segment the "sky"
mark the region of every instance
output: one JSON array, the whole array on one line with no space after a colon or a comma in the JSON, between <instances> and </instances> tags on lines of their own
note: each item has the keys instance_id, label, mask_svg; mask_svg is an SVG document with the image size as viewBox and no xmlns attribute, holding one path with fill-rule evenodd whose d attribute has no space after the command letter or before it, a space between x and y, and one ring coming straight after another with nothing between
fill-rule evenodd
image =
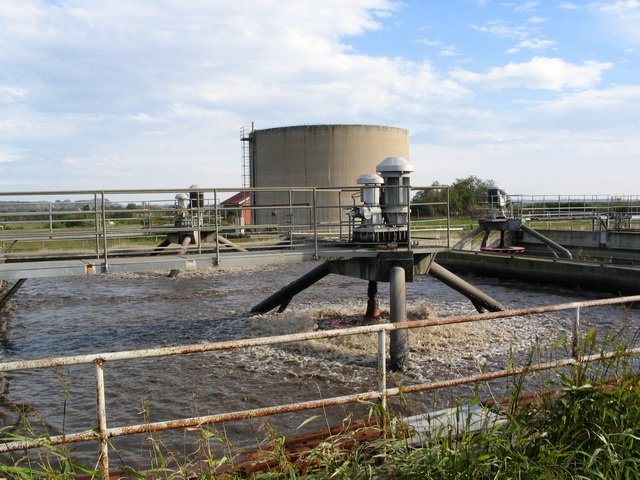
<instances>
[{"instance_id":1,"label":"sky","mask_svg":"<svg viewBox=\"0 0 640 480\"><path fill-rule=\"evenodd\" d=\"M372 124L406 128L409 132L413 185L448 184L470 175L494 180L510 194L640 195L640 0L565 1L501 0L0 0L0 192L71 190L204 187L234 188L242 185L240 128L253 124L256 129L309 124Z\"/></svg>"}]
</instances>

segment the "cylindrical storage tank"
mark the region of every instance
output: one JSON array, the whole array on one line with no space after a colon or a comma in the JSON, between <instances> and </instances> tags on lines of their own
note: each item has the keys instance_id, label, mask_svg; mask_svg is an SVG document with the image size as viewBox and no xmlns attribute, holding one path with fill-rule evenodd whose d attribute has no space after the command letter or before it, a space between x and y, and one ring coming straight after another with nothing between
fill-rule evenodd
<instances>
[{"instance_id":1,"label":"cylindrical storage tank","mask_svg":"<svg viewBox=\"0 0 640 480\"><path fill-rule=\"evenodd\" d=\"M409 157L409 139L407 130L394 127L370 125L304 125L257 130L253 131L251 137L251 187L338 187L353 186L360 175L376 173L376 166L387 157ZM255 196L255 206L265 208L256 210L255 221L259 224L273 223L302 225L311 223L310 210L304 207L313 205L313 195L307 192L294 192L291 199L287 193L259 192ZM338 206L351 207L352 198L343 198L336 192L317 191L316 204L322 207L317 210L317 223L334 224L346 220L346 209ZM294 203L293 213L287 213L286 206Z\"/></svg>"}]
</instances>

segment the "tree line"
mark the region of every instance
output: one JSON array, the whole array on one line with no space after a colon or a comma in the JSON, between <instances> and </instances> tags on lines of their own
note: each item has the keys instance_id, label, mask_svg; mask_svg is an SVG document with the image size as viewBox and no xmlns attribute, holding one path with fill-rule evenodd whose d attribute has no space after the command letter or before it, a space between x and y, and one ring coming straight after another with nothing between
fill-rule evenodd
<instances>
[{"instance_id":1,"label":"tree line","mask_svg":"<svg viewBox=\"0 0 640 480\"><path fill-rule=\"evenodd\" d=\"M487 189L491 186L497 185L495 181L491 179L481 179L473 174L467 177L456 179L449 187L449 207L451 216L467 216L476 215L478 208L486 208L487 194ZM437 188L442 186L438 181L434 181L431 186L436 188L432 189L427 189L417 193L412 199L412 211L419 216L429 217L433 216L446 215L447 190ZM421 205L419 204L443 203L439 205Z\"/></svg>"}]
</instances>

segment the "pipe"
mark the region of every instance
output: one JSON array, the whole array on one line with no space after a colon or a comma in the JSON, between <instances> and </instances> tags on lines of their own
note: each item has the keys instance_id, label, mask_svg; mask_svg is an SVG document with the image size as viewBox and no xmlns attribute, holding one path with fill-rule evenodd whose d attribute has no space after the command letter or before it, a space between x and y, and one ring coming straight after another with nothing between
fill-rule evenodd
<instances>
[{"instance_id":1,"label":"pipe","mask_svg":"<svg viewBox=\"0 0 640 480\"><path fill-rule=\"evenodd\" d=\"M490 229L489 231L488 229L484 231L481 243L481 248L485 248L487 245L489 239L490 233Z\"/></svg>"},{"instance_id":2,"label":"pipe","mask_svg":"<svg viewBox=\"0 0 640 480\"><path fill-rule=\"evenodd\" d=\"M0 310L3 310L2 309L21 287L25 282L27 280L23 278L16 281L16 282L7 293L3 295L0 299Z\"/></svg>"},{"instance_id":3,"label":"pipe","mask_svg":"<svg viewBox=\"0 0 640 480\"><path fill-rule=\"evenodd\" d=\"M399 266L392 266L389 272L390 278L390 320L392 324L406 322L406 300L405 269ZM390 332L390 369L393 371L405 372L409 366L409 359L408 330L394 330Z\"/></svg>"},{"instance_id":4,"label":"pipe","mask_svg":"<svg viewBox=\"0 0 640 480\"><path fill-rule=\"evenodd\" d=\"M477 227L459 241L452 247L452 250L462 250L468 242L472 240L477 234L484 230L484 228L482 225Z\"/></svg>"},{"instance_id":5,"label":"pipe","mask_svg":"<svg viewBox=\"0 0 640 480\"><path fill-rule=\"evenodd\" d=\"M557 243L541 234L535 230L523 224L519 227L525 232L542 242L550 248L555 252L560 254L564 258L573 259L572 255L569 250L568 250Z\"/></svg>"},{"instance_id":6,"label":"pipe","mask_svg":"<svg viewBox=\"0 0 640 480\"><path fill-rule=\"evenodd\" d=\"M312 270L283 288L258 304L251 309L251 313L266 313L279 306L281 307L279 311L282 312L294 296L323 278L330 273L329 263L326 261Z\"/></svg>"},{"instance_id":7,"label":"pipe","mask_svg":"<svg viewBox=\"0 0 640 480\"><path fill-rule=\"evenodd\" d=\"M502 311L506 308L494 299L480 290L435 262L432 262L429 270L427 273L470 299L480 314L485 309L492 312Z\"/></svg>"},{"instance_id":8,"label":"pipe","mask_svg":"<svg viewBox=\"0 0 640 480\"><path fill-rule=\"evenodd\" d=\"M373 320L380 317L380 311L377 296L378 290L376 281L369 281L368 283L367 294L368 298L366 311L365 314L365 318L369 320Z\"/></svg>"},{"instance_id":9,"label":"pipe","mask_svg":"<svg viewBox=\"0 0 640 480\"><path fill-rule=\"evenodd\" d=\"M181 255L185 255L186 254L188 250L188 246L190 245L192 241L192 236L190 235L186 235L182 240L180 245L181 247L179 254ZM172 269L169 274L169 278L175 278L179 275L180 271L179 269Z\"/></svg>"},{"instance_id":10,"label":"pipe","mask_svg":"<svg viewBox=\"0 0 640 480\"><path fill-rule=\"evenodd\" d=\"M162 251L168 246L172 243L169 239L170 238L165 238L161 243L157 245L154 249L149 255L156 255L159 253L158 252Z\"/></svg>"},{"instance_id":11,"label":"pipe","mask_svg":"<svg viewBox=\"0 0 640 480\"><path fill-rule=\"evenodd\" d=\"M221 235L217 235L217 241L220 243L230 247L235 250L241 252L248 252L248 250L244 248L239 246L222 236Z\"/></svg>"}]
</instances>

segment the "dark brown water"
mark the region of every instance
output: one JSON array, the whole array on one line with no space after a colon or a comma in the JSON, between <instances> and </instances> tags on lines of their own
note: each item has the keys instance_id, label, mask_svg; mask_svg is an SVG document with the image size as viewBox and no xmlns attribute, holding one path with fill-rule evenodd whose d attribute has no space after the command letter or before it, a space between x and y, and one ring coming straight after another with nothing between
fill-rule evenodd
<instances>
[{"instance_id":1,"label":"dark brown water","mask_svg":"<svg viewBox=\"0 0 640 480\"><path fill-rule=\"evenodd\" d=\"M247 313L253 305L315 266L306 264L185 273L177 278L167 278L166 273L29 280L14 299L15 309L5 317L0 336L0 358L6 361L236 339L314 330L320 325L354 321L365 310L367 282L331 275L293 299L286 313L251 317ZM376 389L376 340L373 336L309 342L304 344L265 347L216 353L110 363L106 366L107 408L109 427L262 407ZM559 355L553 343L570 332L572 311L522 318L411 333L411 371L391 377L391 383L410 384L504 368L510 359L524 359L534 346L542 346L545 355ZM33 430L59 434L95 428L95 379L92 365L9 373L0 378L4 399L0 412L5 429L24 431L24 421L17 412L24 411ZM526 307L598 298L603 295L486 279L466 277L471 282L510 308ZM427 276L407 285L408 312L417 319L428 313L444 316L476 312L466 298ZM603 331L616 331L622 323L640 326L638 313L619 307L601 307L582 312L584 329L593 324ZM319 430L328 422L338 422L351 413L366 415L368 406L279 416L270 420L279 431L291 434L304 419L320 412L322 418L306 427ZM147 435L114 440L113 467L125 464L144 465L149 463ZM228 423L217 431L237 444L250 445L266 436L264 420ZM453 403L470 389L457 389L444 394L409 397L407 411L423 411ZM181 452L193 446L198 433L179 431L162 437L169 448ZM97 444L74 447L75 455L89 465L94 461ZM381 307L388 310L388 285L379 284Z\"/></svg>"}]
</instances>

